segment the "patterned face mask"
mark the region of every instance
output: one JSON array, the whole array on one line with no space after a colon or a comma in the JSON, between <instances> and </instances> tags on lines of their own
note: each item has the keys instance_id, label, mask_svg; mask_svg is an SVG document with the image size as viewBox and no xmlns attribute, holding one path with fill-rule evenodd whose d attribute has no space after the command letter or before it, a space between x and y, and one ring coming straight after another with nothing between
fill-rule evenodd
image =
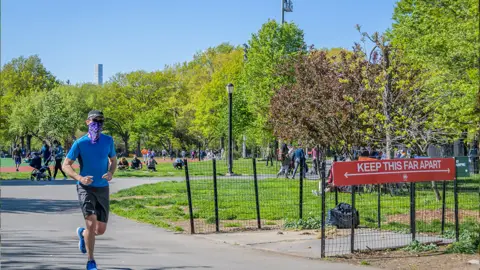
<instances>
[{"instance_id":1,"label":"patterned face mask","mask_svg":"<svg viewBox=\"0 0 480 270\"><path fill-rule=\"evenodd\" d=\"M92 121L89 125L88 127L89 129L88 133L90 137L92 144L95 144L98 140L102 131L103 127L103 122L98 122Z\"/></svg>"}]
</instances>

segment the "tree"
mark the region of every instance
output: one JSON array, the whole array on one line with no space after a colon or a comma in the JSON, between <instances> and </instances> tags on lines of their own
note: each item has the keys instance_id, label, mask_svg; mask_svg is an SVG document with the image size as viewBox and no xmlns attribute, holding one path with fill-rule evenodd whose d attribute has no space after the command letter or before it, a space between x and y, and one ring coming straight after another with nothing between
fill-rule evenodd
<instances>
[{"instance_id":1,"label":"tree","mask_svg":"<svg viewBox=\"0 0 480 270\"><path fill-rule=\"evenodd\" d=\"M293 77L288 74L279 74L281 64L287 62L291 56L307 52L302 30L292 23L288 23L280 24L273 20L268 20L257 33L253 34L251 38L248 42L249 47L242 77L242 90L247 98L248 108L253 117L253 120L249 128L249 138L258 143L263 142L263 138L268 138L272 136L272 130L268 123L268 119L270 105L270 101L276 90L285 84L292 82Z\"/></svg>"},{"instance_id":2,"label":"tree","mask_svg":"<svg viewBox=\"0 0 480 270\"><path fill-rule=\"evenodd\" d=\"M373 107L375 92L364 87L365 80L369 79L363 76L367 62L360 52L350 53L343 51L337 56L329 57L325 51L312 51L307 55L298 55L291 64L287 64L284 68L287 72L294 70L295 81L292 85L283 87L278 91L272 99L270 115L270 121L274 129L275 135L283 139L298 140L312 144L319 144L323 146L333 146L341 154L351 155L353 146L362 146L367 144L366 134L372 129L364 119L366 110Z\"/></svg>"},{"instance_id":3,"label":"tree","mask_svg":"<svg viewBox=\"0 0 480 270\"><path fill-rule=\"evenodd\" d=\"M457 130L457 138L463 131L468 131L472 140L474 134L480 135L480 113L478 109L480 76L478 71L480 64L479 16L478 1L474 0L448 0L426 1L399 0L396 5L393 16L394 21L390 35L393 45L404 52L405 60L421 71L422 79L435 102L429 104L435 114L434 119L436 127L449 127Z\"/></svg>"},{"instance_id":4,"label":"tree","mask_svg":"<svg viewBox=\"0 0 480 270\"><path fill-rule=\"evenodd\" d=\"M39 93L53 89L59 83L56 79L43 65L40 59L36 54L27 58L22 57L14 58L3 66L0 72L0 129L0 137L4 139L14 136L27 136L27 134L8 134L7 130L19 130L9 128L13 123L8 121L10 115L14 106L18 104L18 98L26 96L32 93Z\"/></svg>"}]
</instances>

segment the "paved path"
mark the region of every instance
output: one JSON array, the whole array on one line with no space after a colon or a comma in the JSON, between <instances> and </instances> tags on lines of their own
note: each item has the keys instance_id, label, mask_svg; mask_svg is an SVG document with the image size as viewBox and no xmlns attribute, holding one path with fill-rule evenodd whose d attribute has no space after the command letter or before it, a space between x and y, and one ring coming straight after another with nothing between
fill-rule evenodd
<instances>
[{"instance_id":1,"label":"paved path","mask_svg":"<svg viewBox=\"0 0 480 270\"><path fill-rule=\"evenodd\" d=\"M2 211L1 218L1 242L2 248L1 269L45 269L52 270L83 269L87 258L78 251L75 229L84 222L78 207L74 181L33 182L16 180L14 181L2 181L1 196ZM288 256L220 243L189 235L178 235L150 225L137 223L117 216L112 215L109 222L109 227L106 234L98 239L96 257L100 269L148 270L185 269L256 269L269 270L296 269L366 269L365 267L337 264ZM117 179L112 182L111 188L112 192L132 186L162 180L134 179Z\"/></svg>"}]
</instances>

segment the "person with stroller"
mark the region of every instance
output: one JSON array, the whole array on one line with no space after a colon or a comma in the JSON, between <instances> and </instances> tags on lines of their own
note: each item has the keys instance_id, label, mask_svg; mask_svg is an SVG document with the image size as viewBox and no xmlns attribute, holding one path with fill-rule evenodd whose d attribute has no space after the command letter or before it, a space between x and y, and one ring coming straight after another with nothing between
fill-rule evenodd
<instances>
[{"instance_id":1,"label":"person with stroller","mask_svg":"<svg viewBox=\"0 0 480 270\"><path fill-rule=\"evenodd\" d=\"M49 164L52 158L52 153L50 149L50 147L47 141L43 141L43 145L41 151L41 156L43 157L44 167L45 165L47 172L48 170L49 177L50 182L52 177L51 171L49 167Z\"/></svg>"},{"instance_id":2,"label":"person with stroller","mask_svg":"<svg viewBox=\"0 0 480 270\"><path fill-rule=\"evenodd\" d=\"M129 164L128 160L124 157L118 162L118 169L121 170L125 170L129 168Z\"/></svg>"},{"instance_id":3,"label":"person with stroller","mask_svg":"<svg viewBox=\"0 0 480 270\"><path fill-rule=\"evenodd\" d=\"M67 179L66 175L62 169L62 161L64 157L64 150L61 145L57 140L54 140L53 145L54 143L54 157L55 161L54 174L53 179L55 180L58 170L62 173L64 177L63 180L67 180Z\"/></svg>"},{"instance_id":4,"label":"person with stroller","mask_svg":"<svg viewBox=\"0 0 480 270\"><path fill-rule=\"evenodd\" d=\"M142 164L140 160L138 159L137 155L134 155L132 160L131 163L131 169L138 170L142 168Z\"/></svg>"},{"instance_id":5,"label":"person with stroller","mask_svg":"<svg viewBox=\"0 0 480 270\"><path fill-rule=\"evenodd\" d=\"M21 153L20 146L18 145L16 145L12 152L12 157L15 163L16 170L18 173L21 163Z\"/></svg>"},{"instance_id":6,"label":"person with stroller","mask_svg":"<svg viewBox=\"0 0 480 270\"><path fill-rule=\"evenodd\" d=\"M36 180L40 180L42 179L47 180L46 177L45 173L48 168L48 166L42 166L42 160L40 154L40 153L35 152L31 152L29 158L27 158L27 162L28 161L30 166L36 170L32 170L31 179L32 181ZM47 179L51 181L51 178Z\"/></svg>"}]
</instances>

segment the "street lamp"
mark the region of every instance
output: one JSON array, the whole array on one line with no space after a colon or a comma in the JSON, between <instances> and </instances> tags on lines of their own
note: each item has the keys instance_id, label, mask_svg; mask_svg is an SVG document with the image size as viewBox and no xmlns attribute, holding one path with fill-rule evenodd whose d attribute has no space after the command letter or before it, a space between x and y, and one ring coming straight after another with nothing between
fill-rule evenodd
<instances>
[{"instance_id":1,"label":"street lamp","mask_svg":"<svg viewBox=\"0 0 480 270\"><path fill-rule=\"evenodd\" d=\"M281 0L282 2L282 25L284 22L284 13L287 12L293 12L293 5L291 0Z\"/></svg>"},{"instance_id":2,"label":"street lamp","mask_svg":"<svg viewBox=\"0 0 480 270\"><path fill-rule=\"evenodd\" d=\"M232 125L232 97L234 86L231 82L226 87L228 93L229 105L229 117L228 138L228 171L227 175L229 176L233 176L234 175L233 170L233 153L232 148L233 150Z\"/></svg>"}]
</instances>

